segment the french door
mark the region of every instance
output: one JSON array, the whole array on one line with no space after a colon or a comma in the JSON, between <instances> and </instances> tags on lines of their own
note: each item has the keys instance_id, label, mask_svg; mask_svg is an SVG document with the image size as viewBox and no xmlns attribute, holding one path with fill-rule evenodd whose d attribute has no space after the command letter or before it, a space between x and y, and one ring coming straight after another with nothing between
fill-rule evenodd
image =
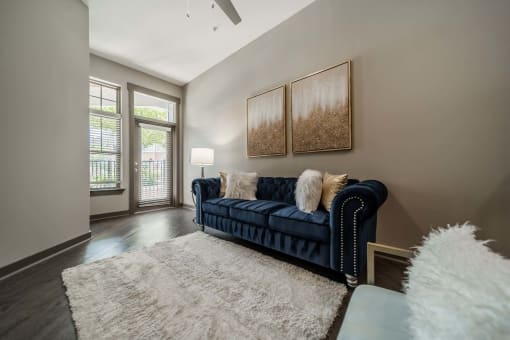
<instances>
[{"instance_id":1,"label":"french door","mask_svg":"<svg viewBox=\"0 0 510 340\"><path fill-rule=\"evenodd\" d=\"M130 192L130 209L131 213L147 210L175 206L178 195L177 181L179 160L178 147L178 109L179 99L174 97L128 83L130 114L130 145L131 149Z\"/></svg>"},{"instance_id":2,"label":"french door","mask_svg":"<svg viewBox=\"0 0 510 340\"><path fill-rule=\"evenodd\" d=\"M168 206L174 207L174 198L173 178L174 166L173 161L174 157L173 146L173 127L168 127L159 125L144 123L137 121L136 132L136 139L134 169L136 209L150 208Z\"/></svg>"}]
</instances>

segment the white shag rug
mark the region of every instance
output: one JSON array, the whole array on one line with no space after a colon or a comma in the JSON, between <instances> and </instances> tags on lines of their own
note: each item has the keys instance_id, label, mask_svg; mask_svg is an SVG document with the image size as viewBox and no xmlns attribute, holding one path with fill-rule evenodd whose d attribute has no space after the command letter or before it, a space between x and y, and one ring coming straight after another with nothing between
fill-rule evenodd
<instances>
[{"instance_id":1,"label":"white shag rug","mask_svg":"<svg viewBox=\"0 0 510 340\"><path fill-rule=\"evenodd\" d=\"M115 257L66 269L62 275L79 338L84 339L275 339L325 338L347 291L344 285L239 245L200 232L196 232L137 251L124 253Z\"/></svg>"}]
</instances>

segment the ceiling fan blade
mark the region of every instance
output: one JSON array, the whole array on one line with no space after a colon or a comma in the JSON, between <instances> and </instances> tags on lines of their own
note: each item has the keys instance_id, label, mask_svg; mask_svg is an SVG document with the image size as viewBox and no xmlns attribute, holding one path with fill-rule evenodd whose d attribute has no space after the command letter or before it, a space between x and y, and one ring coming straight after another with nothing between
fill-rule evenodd
<instances>
[{"instance_id":1,"label":"ceiling fan blade","mask_svg":"<svg viewBox=\"0 0 510 340\"><path fill-rule=\"evenodd\" d=\"M230 19L233 23L235 25L236 25L241 22L241 17L240 17L231 0L214 0L223 11Z\"/></svg>"}]
</instances>

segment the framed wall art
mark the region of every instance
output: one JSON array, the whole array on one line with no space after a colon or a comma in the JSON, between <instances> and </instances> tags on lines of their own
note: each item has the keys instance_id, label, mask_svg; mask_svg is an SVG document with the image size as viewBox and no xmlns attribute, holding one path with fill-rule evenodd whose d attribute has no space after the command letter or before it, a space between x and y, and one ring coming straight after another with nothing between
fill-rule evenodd
<instances>
[{"instance_id":1,"label":"framed wall art","mask_svg":"<svg viewBox=\"0 0 510 340\"><path fill-rule=\"evenodd\" d=\"M278 156L286 155L285 99L285 84L247 99L247 157Z\"/></svg>"},{"instance_id":2,"label":"framed wall art","mask_svg":"<svg viewBox=\"0 0 510 340\"><path fill-rule=\"evenodd\" d=\"M351 140L351 115L350 60L337 65L301 78L291 82L291 111L292 133L292 153L301 153L342 150L348 150L352 149Z\"/></svg>"}]
</instances>

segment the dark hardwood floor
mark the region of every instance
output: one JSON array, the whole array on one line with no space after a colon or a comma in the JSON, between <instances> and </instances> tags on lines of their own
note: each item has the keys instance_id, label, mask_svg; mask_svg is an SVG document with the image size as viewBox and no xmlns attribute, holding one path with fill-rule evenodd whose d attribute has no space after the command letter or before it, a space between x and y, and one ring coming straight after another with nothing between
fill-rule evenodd
<instances>
[{"instance_id":1,"label":"dark hardwood floor","mask_svg":"<svg viewBox=\"0 0 510 340\"><path fill-rule=\"evenodd\" d=\"M169 209L159 211L99 221L91 223L92 236L91 240L5 279L0 281L0 339L75 339L76 335L63 285L61 279L61 272L66 268L113 256L126 251L137 249L199 230L192 222L193 211L186 209ZM400 289L404 266L384 259L376 259L376 281L377 285L396 290ZM276 258L297 264L317 273L339 281L344 279L332 272L237 239L213 229L206 228L207 233L254 248ZM333 326L330 331L330 337L335 339L352 293L351 289L344 301Z\"/></svg>"}]
</instances>

